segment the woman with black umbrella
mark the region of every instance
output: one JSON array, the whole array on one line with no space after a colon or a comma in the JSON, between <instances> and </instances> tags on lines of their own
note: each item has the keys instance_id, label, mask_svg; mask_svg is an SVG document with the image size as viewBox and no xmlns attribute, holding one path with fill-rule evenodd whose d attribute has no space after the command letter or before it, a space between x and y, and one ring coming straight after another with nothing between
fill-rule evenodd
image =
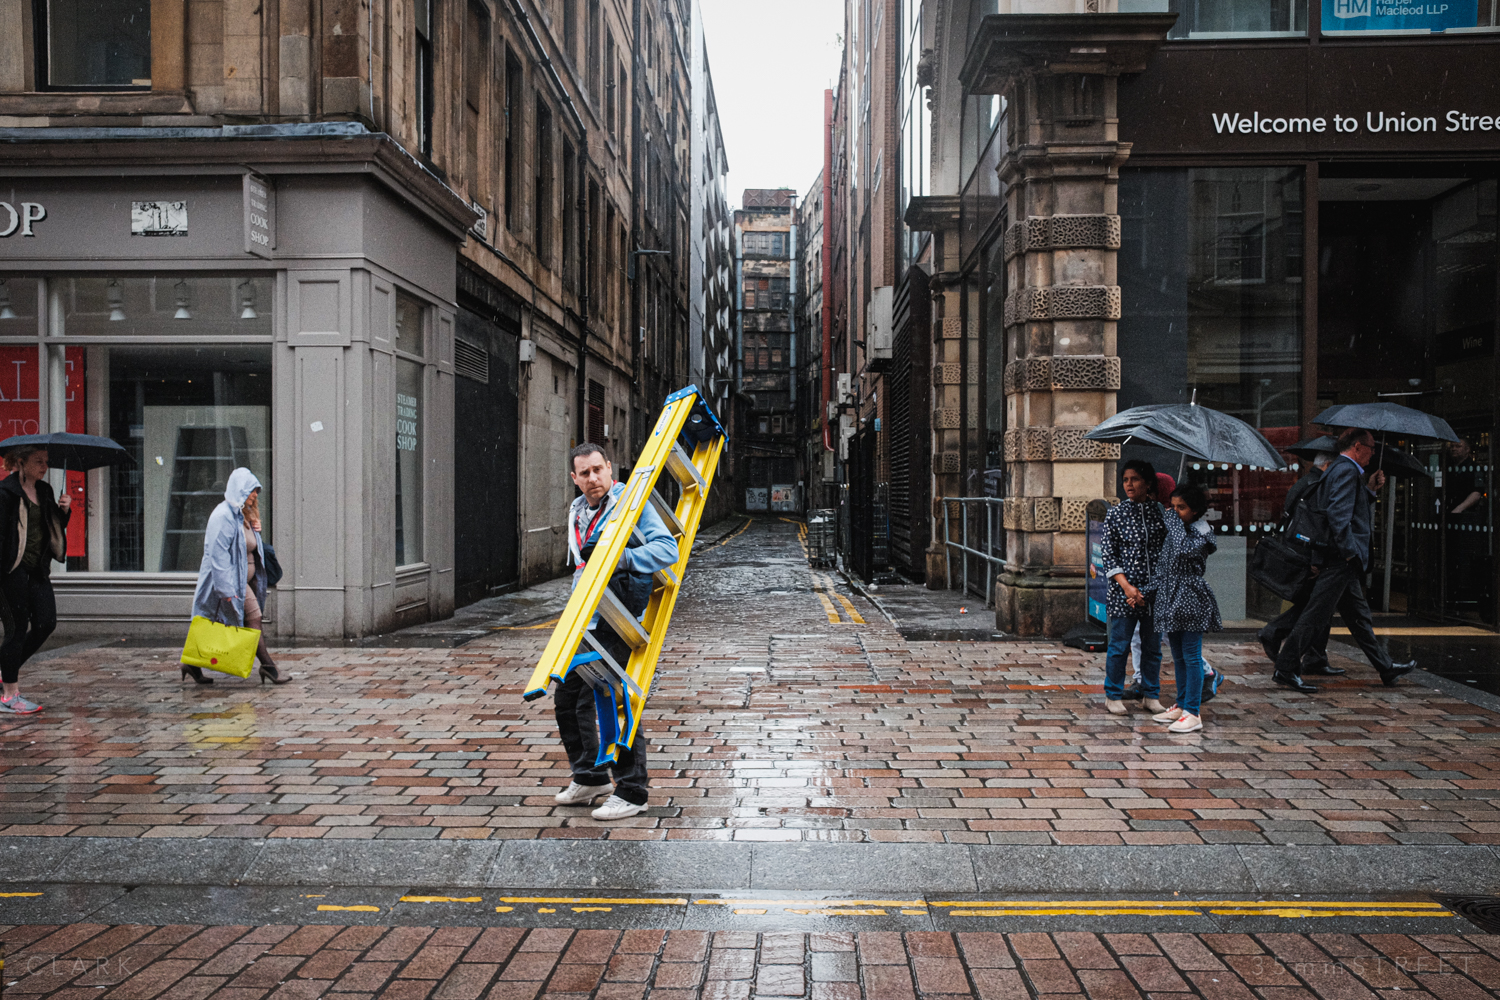
<instances>
[{"instance_id":1,"label":"woman with black umbrella","mask_svg":"<svg viewBox=\"0 0 1500 1000\"><path fill-rule=\"evenodd\" d=\"M71 498L66 492L58 499L44 478L49 470L49 450L35 445L22 445L6 451L6 464L14 470L0 485L0 593L4 599L0 607L6 629L0 651L0 714L31 714L41 711L41 706L21 696L19 688L20 667L39 649L56 627L56 602L50 579L51 562L66 560L66 530L71 514Z\"/></svg>"}]
</instances>

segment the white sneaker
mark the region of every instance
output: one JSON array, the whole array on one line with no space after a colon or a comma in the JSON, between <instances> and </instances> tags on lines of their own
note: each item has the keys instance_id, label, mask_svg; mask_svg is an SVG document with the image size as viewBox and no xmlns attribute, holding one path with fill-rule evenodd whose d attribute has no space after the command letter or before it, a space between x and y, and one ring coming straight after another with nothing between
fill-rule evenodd
<instances>
[{"instance_id":1,"label":"white sneaker","mask_svg":"<svg viewBox=\"0 0 1500 1000\"><path fill-rule=\"evenodd\" d=\"M1198 731L1203 729L1203 724L1200 716L1183 714L1178 720L1168 727L1168 731L1174 733L1186 733Z\"/></svg>"},{"instance_id":2,"label":"white sneaker","mask_svg":"<svg viewBox=\"0 0 1500 1000\"><path fill-rule=\"evenodd\" d=\"M1164 723L1174 722L1183 715L1182 708L1175 706L1162 713L1153 716L1153 721Z\"/></svg>"},{"instance_id":3,"label":"white sneaker","mask_svg":"<svg viewBox=\"0 0 1500 1000\"><path fill-rule=\"evenodd\" d=\"M15 714L31 714L40 712L42 707L38 704L30 701L18 694L10 699L0 698L0 713Z\"/></svg>"},{"instance_id":4,"label":"white sneaker","mask_svg":"<svg viewBox=\"0 0 1500 1000\"><path fill-rule=\"evenodd\" d=\"M1123 701L1119 700L1106 699L1105 705L1108 712L1114 715L1125 715L1128 711Z\"/></svg>"},{"instance_id":5,"label":"white sneaker","mask_svg":"<svg viewBox=\"0 0 1500 1000\"><path fill-rule=\"evenodd\" d=\"M608 784L600 785L583 785L576 782L570 783L567 789L559 793L553 798L558 805L570 805L590 803L600 796L613 791L613 786Z\"/></svg>"},{"instance_id":6,"label":"white sneaker","mask_svg":"<svg viewBox=\"0 0 1500 1000\"><path fill-rule=\"evenodd\" d=\"M647 805L630 803L616 795L613 795L600 807L592 811L591 815L595 820L608 821L632 817L646 810Z\"/></svg>"}]
</instances>

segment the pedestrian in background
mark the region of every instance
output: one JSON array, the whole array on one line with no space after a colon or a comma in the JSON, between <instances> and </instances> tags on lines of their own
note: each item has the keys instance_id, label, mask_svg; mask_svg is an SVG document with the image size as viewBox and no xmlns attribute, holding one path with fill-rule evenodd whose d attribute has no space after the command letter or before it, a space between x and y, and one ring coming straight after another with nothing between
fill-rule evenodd
<instances>
[{"instance_id":1,"label":"pedestrian in background","mask_svg":"<svg viewBox=\"0 0 1500 1000\"><path fill-rule=\"evenodd\" d=\"M223 502L216 506L208 520L192 614L230 625L261 630L268 583L258 504L262 486L248 468L237 468L229 475ZM262 630L257 650L261 683L284 684L293 679L279 671L271 656ZM213 684L198 666L181 665L182 678L191 677L197 684Z\"/></svg>"},{"instance_id":2,"label":"pedestrian in background","mask_svg":"<svg viewBox=\"0 0 1500 1000\"><path fill-rule=\"evenodd\" d=\"M1126 498L1107 512L1102 535L1101 556L1109 583L1106 595L1108 626L1105 683L1106 710L1120 716L1128 712L1123 700L1126 665L1132 637L1138 625L1142 628L1141 686L1144 707L1151 712L1163 712L1160 696L1161 635L1147 626L1149 620L1145 597L1139 588L1149 582L1160 554L1166 531L1162 505L1155 500L1156 473L1150 462L1132 459L1123 466L1121 486Z\"/></svg>"},{"instance_id":3,"label":"pedestrian in background","mask_svg":"<svg viewBox=\"0 0 1500 1000\"><path fill-rule=\"evenodd\" d=\"M51 485L44 480L49 470L48 450L34 446L19 446L5 455L5 467L12 471L0 484L0 590L0 614L6 631L0 647L0 714L31 714L41 711L42 706L21 696L19 685L19 670L55 630L57 620L55 595L50 581L51 562L66 560L66 530L71 514L71 498L64 489L63 496L55 498Z\"/></svg>"},{"instance_id":4,"label":"pedestrian in background","mask_svg":"<svg viewBox=\"0 0 1500 1000\"><path fill-rule=\"evenodd\" d=\"M1312 576L1294 597L1289 608L1260 629L1258 638L1265 652L1273 664L1277 661L1280 650L1301 615L1311 591L1319 567L1312 566ZM1290 488L1284 502L1284 520L1289 519L1299 502L1314 495L1321 483L1325 471L1338 454L1331 452L1317 452L1313 459L1313 468ZM1328 632L1324 631L1311 650L1305 656L1301 665L1301 676L1310 674L1336 676L1347 672L1343 669L1332 665L1327 658Z\"/></svg>"},{"instance_id":5,"label":"pedestrian in background","mask_svg":"<svg viewBox=\"0 0 1500 1000\"><path fill-rule=\"evenodd\" d=\"M1327 633L1336 610L1386 686L1395 686L1398 677L1415 669L1416 661L1396 665L1376 636L1362 581L1370 562L1373 501L1386 480L1384 471L1366 471L1375 451L1373 437L1367 429L1346 429L1337 440L1339 455L1327 468L1321 490L1330 543L1319 555L1320 565L1307 601L1290 634L1278 652L1273 680L1279 685L1306 693L1316 692L1318 688L1301 680L1301 663Z\"/></svg>"},{"instance_id":6,"label":"pedestrian in background","mask_svg":"<svg viewBox=\"0 0 1500 1000\"><path fill-rule=\"evenodd\" d=\"M1202 730L1201 709L1204 675L1202 648L1203 633L1222 631L1222 621L1214 593L1204 578L1207 556L1217 551L1211 527L1203 518L1208 509L1208 498L1204 488L1188 483L1177 487L1171 495L1171 512L1165 517L1166 537L1155 571L1145 590L1149 599L1152 627L1166 634L1172 652L1176 683L1176 706L1153 717L1156 722L1170 723L1169 732L1184 733Z\"/></svg>"}]
</instances>

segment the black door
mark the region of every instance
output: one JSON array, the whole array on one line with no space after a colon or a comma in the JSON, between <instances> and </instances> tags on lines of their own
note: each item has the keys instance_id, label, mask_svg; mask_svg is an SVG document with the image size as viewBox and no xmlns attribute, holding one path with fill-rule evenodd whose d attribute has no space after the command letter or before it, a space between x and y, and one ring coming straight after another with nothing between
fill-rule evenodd
<instances>
[{"instance_id":1,"label":"black door","mask_svg":"<svg viewBox=\"0 0 1500 1000\"><path fill-rule=\"evenodd\" d=\"M850 440L848 459L849 487L850 537L849 561L851 569L863 579L870 580L873 568L876 449L876 433L868 428L859 432Z\"/></svg>"},{"instance_id":2,"label":"black door","mask_svg":"<svg viewBox=\"0 0 1500 1000\"><path fill-rule=\"evenodd\" d=\"M455 575L455 606L462 606L519 583L518 542L518 334L460 307L455 352Z\"/></svg>"}]
</instances>

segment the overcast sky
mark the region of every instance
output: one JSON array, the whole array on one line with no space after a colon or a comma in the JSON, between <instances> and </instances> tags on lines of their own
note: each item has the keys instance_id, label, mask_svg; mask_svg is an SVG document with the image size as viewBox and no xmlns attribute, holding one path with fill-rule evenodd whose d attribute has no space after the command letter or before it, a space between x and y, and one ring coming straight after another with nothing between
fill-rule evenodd
<instances>
[{"instance_id":1,"label":"overcast sky","mask_svg":"<svg viewBox=\"0 0 1500 1000\"><path fill-rule=\"evenodd\" d=\"M839 66L844 0L701 0L706 44L730 171L726 193L731 208L739 207L744 188L792 187L802 196L822 168L823 91L833 86Z\"/></svg>"}]
</instances>

